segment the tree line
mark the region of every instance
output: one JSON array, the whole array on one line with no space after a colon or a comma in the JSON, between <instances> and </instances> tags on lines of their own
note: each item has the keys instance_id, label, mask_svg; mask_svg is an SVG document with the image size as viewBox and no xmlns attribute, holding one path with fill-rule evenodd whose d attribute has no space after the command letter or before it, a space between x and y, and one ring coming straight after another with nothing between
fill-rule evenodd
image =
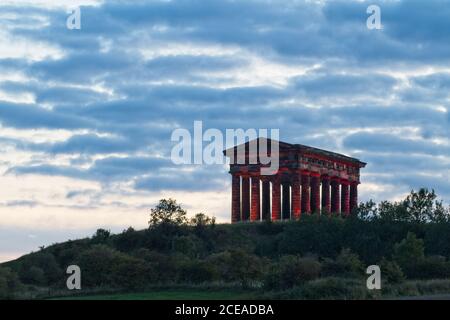
<instances>
[{"instance_id":1,"label":"tree line","mask_svg":"<svg viewBox=\"0 0 450 320\"><path fill-rule=\"evenodd\" d=\"M66 278L65 269L72 264L80 266L82 273L82 285L84 289L98 288L128 290L143 290L152 286L199 285L211 284L225 286L234 285L245 289L258 290L261 294L301 289L301 297L313 297L343 290L347 295L348 280L360 283L365 276L365 268L373 263L381 266L384 283L395 285L413 279L450 279L450 210L444 206L433 191L422 189L417 192L413 191L402 201L394 202L384 201L376 205L373 201L361 203L354 214L349 217L318 215L304 216L298 221L227 224L217 224L215 218L199 213L188 219L186 210L173 199L162 199L150 212L149 227L144 230L135 230L131 227L118 234L112 235L109 230L99 229L92 237L53 245L0 266L0 298L17 297L22 292L39 291L39 288L64 289Z\"/></svg>"}]
</instances>

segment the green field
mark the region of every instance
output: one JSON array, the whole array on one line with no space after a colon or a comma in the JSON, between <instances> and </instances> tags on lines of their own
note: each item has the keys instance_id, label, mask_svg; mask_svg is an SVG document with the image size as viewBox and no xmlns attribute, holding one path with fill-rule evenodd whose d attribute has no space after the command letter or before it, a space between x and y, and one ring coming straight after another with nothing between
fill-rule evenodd
<instances>
[{"instance_id":1,"label":"green field","mask_svg":"<svg viewBox=\"0 0 450 320\"><path fill-rule=\"evenodd\" d=\"M120 293L110 294L88 295L81 295L56 298L51 300L182 300L186 299L193 300L214 300L251 299L253 295L249 292L241 291L229 291L225 290L217 291L202 290L196 289L172 289L168 290L163 290L135 293Z\"/></svg>"}]
</instances>

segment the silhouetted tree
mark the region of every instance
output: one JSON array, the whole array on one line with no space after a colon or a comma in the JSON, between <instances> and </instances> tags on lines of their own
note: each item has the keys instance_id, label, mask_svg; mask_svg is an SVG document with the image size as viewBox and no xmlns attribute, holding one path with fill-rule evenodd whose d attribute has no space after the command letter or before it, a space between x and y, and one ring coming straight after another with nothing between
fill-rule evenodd
<instances>
[{"instance_id":1,"label":"silhouetted tree","mask_svg":"<svg viewBox=\"0 0 450 320\"><path fill-rule=\"evenodd\" d=\"M187 223L186 212L181 206L177 204L176 200L170 198L168 199L161 199L158 204L155 208L151 209L151 213L149 223L150 227L154 227L161 224L165 224L182 225Z\"/></svg>"}]
</instances>

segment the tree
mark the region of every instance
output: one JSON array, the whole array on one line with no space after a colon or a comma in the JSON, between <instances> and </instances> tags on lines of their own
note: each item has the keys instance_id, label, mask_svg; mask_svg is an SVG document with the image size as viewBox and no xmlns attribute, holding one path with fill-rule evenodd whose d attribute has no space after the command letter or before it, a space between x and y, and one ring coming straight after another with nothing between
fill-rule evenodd
<instances>
[{"instance_id":1,"label":"tree","mask_svg":"<svg viewBox=\"0 0 450 320\"><path fill-rule=\"evenodd\" d=\"M418 222L426 222L434 220L434 207L435 201L437 197L434 190L430 192L426 188L422 188L416 193L413 189L411 192L403 202L403 205L411 221Z\"/></svg>"},{"instance_id":2,"label":"tree","mask_svg":"<svg viewBox=\"0 0 450 320\"><path fill-rule=\"evenodd\" d=\"M361 219L362 220L372 220L378 216L379 212L378 213L378 208L375 202L372 199L364 203L360 203L360 204L356 210L357 210L357 217Z\"/></svg>"},{"instance_id":3,"label":"tree","mask_svg":"<svg viewBox=\"0 0 450 320\"><path fill-rule=\"evenodd\" d=\"M450 210L445 208L442 201L437 200L437 197L433 189L430 193L427 188L421 188L417 193L412 189L410 193L403 201L397 202L382 201L377 207L372 201L360 205L358 209L358 217L364 220L372 220L379 219L387 221L397 221L421 223L435 222L439 223L449 221L450 215Z\"/></svg>"},{"instance_id":4,"label":"tree","mask_svg":"<svg viewBox=\"0 0 450 320\"><path fill-rule=\"evenodd\" d=\"M204 227L209 225L214 226L216 218L214 217L210 217L203 213L198 213L193 217L191 218L190 223L192 225L198 227Z\"/></svg>"},{"instance_id":5,"label":"tree","mask_svg":"<svg viewBox=\"0 0 450 320\"><path fill-rule=\"evenodd\" d=\"M449 212L445 210L444 206L442 201L437 200L437 196L434 190L429 191L429 190L425 188L421 188L418 192L412 191L402 203L411 221L418 222L443 222L448 221L449 216Z\"/></svg>"},{"instance_id":6,"label":"tree","mask_svg":"<svg viewBox=\"0 0 450 320\"><path fill-rule=\"evenodd\" d=\"M92 241L97 244L104 243L110 238L111 233L109 230L103 229L99 228L101 229L97 229L96 233L92 236Z\"/></svg>"},{"instance_id":7,"label":"tree","mask_svg":"<svg viewBox=\"0 0 450 320\"><path fill-rule=\"evenodd\" d=\"M179 226L187 223L186 212L181 206L177 204L176 200L170 198L168 199L161 199L158 204L155 208L151 209L151 213L149 223L150 227L154 227L163 224L170 224Z\"/></svg>"},{"instance_id":8,"label":"tree","mask_svg":"<svg viewBox=\"0 0 450 320\"><path fill-rule=\"evenodd\" d=\"M143 240L143 236L138 232L131 227L129 227L129 228L125 230L120 234L115 237L114 241L115 247L121 251L130 251L139 248Z\"/></svg>"},{"instance_id":9,"label":"tree","mask_svg":"<svg viewBox=\"0 0 450 320\"><path fill-rule=\"evenodd\" d=\"M406 238L399 243L395 244L393 257L395 261L399 264L402 269L405 270L411 265L416 264L424 259L424 242L422 239L418 239L414 233L408 231Z\"/></svg>"}]
</instances>

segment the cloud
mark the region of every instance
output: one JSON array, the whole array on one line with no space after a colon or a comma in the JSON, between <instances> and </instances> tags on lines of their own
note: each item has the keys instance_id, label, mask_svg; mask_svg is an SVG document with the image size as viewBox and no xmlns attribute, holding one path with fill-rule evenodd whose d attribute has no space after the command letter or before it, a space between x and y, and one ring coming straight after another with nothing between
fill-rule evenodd
<instances>
[{"instance_id":1,"label":"cloud","mask_svg":"<svg viewBox=\"0 0 450 320\"><path fill-rule=\"evenodd\" d=\"M7 126L24 129L27 128L45 128L58 129L62 128L67 129L76 129L90 127L92 126L92 121L81 117L60 113L42 108L42 107L31 104L15 104L0 101L0 122L3 126Z\"/></svg>"},{"instance_id":2,"label":"cloud","mask_svg":"<svg viewBox=\"0 0 450 320\"><path fill-rule=\"evenodd\" d=\"M387 134L359 133L348 136L344 140L344 146L355 149L373 152L383 152L403 154L422 154L436 156L448 156L450 153L450 145L440 145L424 139L411 139L399 137L397 135Z\"/></svg>"},{"instance_id":3,"label":"cloud","mask_svg":"<svg viewBox=\"0 0 450 320\"><path fill-rule=\"evenodd\" d=\"M421 186L433 188L445 199L449 199L450 130L449 95L450 79L449 7L441 1L380 1L383 30L367 30L366 25L368 1L287 1L282 5L266 0L234 1L213 0L149 1L81 1L82 30L69 30L64 26L67 18L66 4L48 0L17 2L2 0L0 19L4 27L0 33L0 148L5 156L0 163L3 179L16 186L17 194L0 195L1 210L13 209L30 215L22 223L42 224L29 212L36 212L65 226L68 210L86 210L85 229L107 218L107 214L156 202L158 197L172 196L182 199L198 212L210 202L195 194L207 193L213 204L207 206L227 220L229 175L225 166L176 166L170 161L171 133L176 128L192 129L194 120L202 120L204 129L280 128L281 140L306 144L358 157L369 163L362 173L364 198L393 199ZM41 191L40 185L48 185L54 180L56 190ZM0 222L20 224L9 216L1 216ZM21 179L36 179L21 189Z\"/></svg>"}]
</instances>

